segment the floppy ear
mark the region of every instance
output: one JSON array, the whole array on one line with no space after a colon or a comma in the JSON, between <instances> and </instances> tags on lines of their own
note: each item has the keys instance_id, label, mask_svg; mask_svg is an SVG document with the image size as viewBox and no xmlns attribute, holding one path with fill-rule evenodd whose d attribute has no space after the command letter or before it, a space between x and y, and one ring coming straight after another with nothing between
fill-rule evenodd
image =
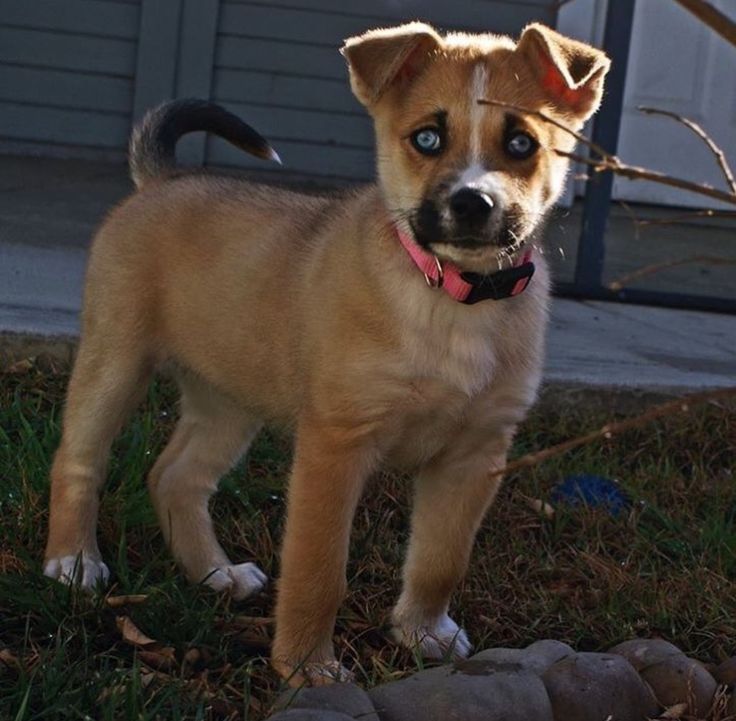
<instances>
[{"instance_id":1,"label":"floppy ear","mask_svg":"<svg viewBox=\"0 0 736 721\"><path fill-rule=\"evenodd\" d=\"M564 112L574 114L582 123L596 111L601 101L605 76L610 67L610 60L603 52L586 44L566 37L542 25L536 23L525 27L516 49L528 62L550 100Z\"/></svg>"},{"instance_id":2,"label":"floppy ear","mask_svg":"<svg viewBox=\"0 0 736 721\"><path fill-rule=\"evenodd\" d=\"M352 91L363 105L370 106L377 102L391 86L410 83L424 68L429 61L431 53L441 45L441 38L431 26L417 21L392 28L372 30L362 35L347 39L341 51L348 61Z\"/></svg>"}]
</instances>

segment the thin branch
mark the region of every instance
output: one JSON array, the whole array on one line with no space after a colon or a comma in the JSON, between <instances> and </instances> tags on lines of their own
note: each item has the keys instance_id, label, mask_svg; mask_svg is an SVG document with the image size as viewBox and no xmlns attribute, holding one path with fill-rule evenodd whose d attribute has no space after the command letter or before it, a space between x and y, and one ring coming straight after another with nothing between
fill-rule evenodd
<instances>
[{"instance_id":1,"label":"thin branch","mask_svg":"<svg viewBox=\"0 0 736 721\"><path fill-rule=\"evenodd\" d=\"M512 104L496 100L484 99L477 99L478 104L494 106L515 111L524 114L535 116L548 123L553 125L574 138L579 142L589 147L598 155L602 158L612 158L614 157L603 148L583 135L573 130L560 121L538 110Z\"/></svg>"},{"instance_id":2,"label":"thin branch","mask_svg":"<svg viewBox=\"0 0 736 721\"><path fill-rule=\"evenodd\" d=\"M654 406L637 416L616 422L607 424L595 431L546 448L540 451L527 454L507 464L504 468L492 471L488 477L492 478L534 466L553 457L561 455L582 446L601 440L608 440L624 432L644 425L658 419L680 413L686 413L694 406L736 397L736 387L729 387L686 395L678 399Z\"/></svg>"},{"instance_id":3,"label":"thin branch","mask_svg":"<svg viewBox=\"0 0 736 721\"><path fill-rule=\"evenodd\" d=\"M673 0L689 11L732 45L736 47L736 23L706 0Z\"/></svg>"},{"instance_id":4,"label":"thin branch","mask_svg":"<svg viewBox=\"0 0 736 721\"><path fill-rule=\"evenodd\" d=\"M477 103L504 108L536 117L558 128L591 149L600 159L581 156L556 149L552 150L558 155L589 166L597 172L609 171L633 180L647 180L674 187L710 197L736 206L736 194L718 190L707 184L701 184L623 163L617 156L609 153L599 145L590 140L581 134L568 128L565 124L538 110L499 101L486 99L479 99Z\"/></svg>"},{"instance_id":5,"label":"thin branch","mask_svg":"<svg viewBox=\"0 0 736 721\"><path fill-rule=\"evenodd\" d=\"M617 202L620 206L624 210L631 220L633 225L635 239L639 240L640 236L639 227L637 222L638 218L635 212L627 202L623 200L618 200Z\"/></svg>"},{"instance_id":6,"label":"thin branch","mask_svg":"<svg viewBox=\"0 0 736 721\"><path fill-rule=\"evenodd\" d=\"M626 285L632 281L673 267L695 263L699 263L715 265L736 265L736 259L705 255L696 255L669 261L648 265L637 269L627 274L621 276L606 285L610 290L617 291L622 289Z\"/></svg>"},{"instance_id":7,"label":"thin branch","mask_svg":"<svg viewBox=\"0 0 736 721\"><path fill-rule=\"evenodd\" d=\"M617 157L613 156L599 160L557 150L553 150L556 154L590 166L597 172L609 171L632 180L646 180L681 189L728 203L736 206L736 195L718 190L707 184L701 184L667 175L661 172L648 170L643 168L622 163Z\"/></svg>"},{"instance_id":8,"label":"thin branch","mask_svg":"<svg viewBox=\"0 0 736 721\"><path fill-rule=\"evenodd\" d=\"M697 218L723 218L736 219L736 211L719 211L711 209L703 209L689 212L674 216L659 218L636 218L635 223L640 226L665 225L685 223Z\"/></svg>"},{"instance_id":9,"label":"thin branch","mask_svg":"<svg viewBox=\"0 0 736 721\"><path fill-rule=\"evenodd\" d=\"M659 115L671 118L682 124L689 129L703 141L715 157L717 162L721 169L729 187L732 193L736 195L736 180L725 156L722 150L701 126L690 119L671 111L643 106L639 106L638 110L649 115Z\"/></svg>"}]
</instances>

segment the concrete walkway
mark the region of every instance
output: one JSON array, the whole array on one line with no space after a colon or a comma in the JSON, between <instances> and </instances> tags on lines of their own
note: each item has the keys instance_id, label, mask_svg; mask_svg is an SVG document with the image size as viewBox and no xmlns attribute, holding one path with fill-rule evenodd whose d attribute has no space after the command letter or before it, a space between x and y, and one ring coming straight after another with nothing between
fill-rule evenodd
<instances>
[{"instance_id":1,"label":"concrete walkway","mask_svg":"<svg viewBox=\"0 0 736 721\"><path fill-rule=\"evenodd\" d=\"M78 316L85 260L90 237L107 209L130 190L125 168L101 163L2 157L0 163L3 171L0 183L0 334L29 335L45 338L75 337L78 333ZM545 378L549 381L604 387L622 387L655 390L680 390L710 388L736 384L736 316L713 314L618 304L554 299Z\"/></svg>"}]
</instances>

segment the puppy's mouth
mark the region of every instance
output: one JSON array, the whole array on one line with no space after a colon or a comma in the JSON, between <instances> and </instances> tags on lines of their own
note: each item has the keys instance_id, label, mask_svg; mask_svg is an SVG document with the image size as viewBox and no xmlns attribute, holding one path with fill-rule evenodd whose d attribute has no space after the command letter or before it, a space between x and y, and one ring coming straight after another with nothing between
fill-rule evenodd
<instances>
[{"instance_id":1,"label":"puppy's mouth","mask_svg":"<svg viewBox=\"0 0 736 721\"><path fill-rule=\"evenodd\" d=\"M526 236L516 215L508 212L484 228L470 231L466 229L447 228L433 203L425 202L413 215L410 223L415 239L421 247L441 260L453 262L463 270L482 273L491 272L511 266L515 256L525 244Z\"/></svg>"}]
</instances>

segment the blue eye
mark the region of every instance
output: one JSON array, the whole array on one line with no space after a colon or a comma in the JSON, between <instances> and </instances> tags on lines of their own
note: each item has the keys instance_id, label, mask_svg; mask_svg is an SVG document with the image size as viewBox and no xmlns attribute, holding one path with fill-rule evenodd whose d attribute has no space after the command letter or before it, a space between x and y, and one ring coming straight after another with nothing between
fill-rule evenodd
<instances>
[{"instance_id":1,"label":"blue eye","mask_svg":"<svg viewBox=\"0 0 736 721\"><path fill-rule=\"evenodd\" d=\"M432 127L424 127L411 134L411 141L414 148L419 152L426 155L437 155L442 151L443 141L440 131L436 128Z\"/></svg>"},{"instance_id":2,"label":"blue eye","mask_svg":"<svg viewBox=\"0 0 736 721\"><path fill-rule=\"evenodd\" d=\"M506 139L506 150L509 155L516 159L526 159L535 153L538 147L537 141L532 137L526 133L522 132L514 132Z\"/></svg>"}]
</instances>

